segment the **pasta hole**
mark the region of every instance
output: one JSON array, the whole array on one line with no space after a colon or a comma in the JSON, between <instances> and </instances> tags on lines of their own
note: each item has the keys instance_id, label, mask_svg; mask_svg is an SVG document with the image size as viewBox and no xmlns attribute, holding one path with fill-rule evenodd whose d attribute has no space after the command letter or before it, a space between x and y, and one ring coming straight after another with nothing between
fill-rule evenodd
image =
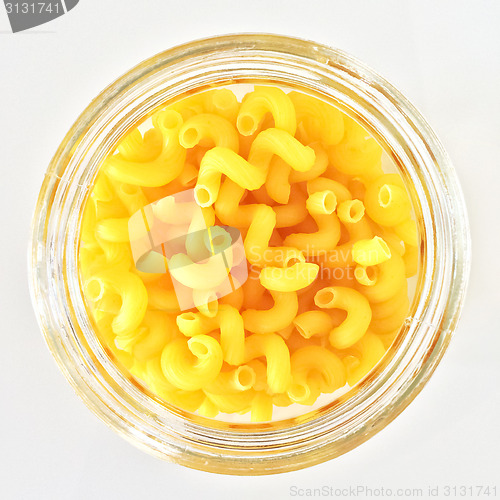
<instances>
[{"instance_id":1,"label":"pasta hole","mask_svg":"<svg viewBox=\"0 0 500 500\"><path fill-rule=\"evenodd\" d=\"M206 358L209 354L209 350L207 346L202 342L196 339L196 337L192 337L188 342L188 345L190 350L195 357L200 358Z\"/></svg>"},{"instance_id":2,"label":"pasta hole","mask_svg":"<svg viewBox=\"0 0 500 500\"><path fill-rule=\"evenodd\" d=\"M311 336L311 332L303 328L301 325L294 322L294 325L297 330L302 337L306 339L309 339Z\"/></svg>"},{"instance_id":3,"label":"pasta hole","mask_svg":"<svg viewBox=\"0 0 500 500\"><path fill-rule=\"evenodd\" d=\"M291 399L295 401L303 401L307 399L310 395L310 391L309 387L305 384L299 383L293 383L290 387L288 392Z\"/></svg>"},{"instance_id":4,"label":"pasta hole","mask_svg":"<svg viewBox=\"0 0 500 500\"><path fill-rule=\"evenodd\" d=\"M194 128L188 128L183 131L183 133L181 139L181 143L184 147L189 148L191 148L195 146L199 141L199 136L198 131Z\"/></svg>"},{"instance_id":5,"label":"pasta hole","mask_svg":"<svg viewBox=\"0 0 500 500\"><path fill-rule=\"evenodd\" d=\"M207 312L207 316L211 317L215 317L218 311L218 304L217 297L214 293L212 297L212 294L209 298L209 301L206 306Z\"/></svg>"},{"instance_id":6,"label":"pasta hole","mask_svg":"<svg viewBox=\"0 0 500 500\"><path fill-rule=\"evenodd\" d=\"M203 186L197 186L195 189L195 197L197 202L199 206L203 207L207 207L211 205L212 201L212 197L208 189Z\"/></svg>"},{"instance_id":7,"label":"pasta hole","mask_svg":"<svg viewBox=\"0 0 500 500\"><path fill-rule=\"evenodd\" d=\"M387 185L383 185L379 191L378 199L380 206L384 208L388 207L391 202L392 198L391 186Z\"/></svg>"},{"instance_id":8,"label":"pasta hole","mask_svg":"<svg viewBox=\"0 0 500 500\"><path fill-rule=\"evenodd\" d=\"M353 202L350 207L349 212L349 216L353 223L359 222L364 215L365 210L364 206L362 202L358 200L353 200Z\"/></svg>"},{"instance_id":9,"label":"pasta hole","mask_svg":"<svg viewBox=\"0 0 500 500\"><path fill-rule=\"evenodd\" d=\"M327 192L324 197L323 202L325 213L330 214L335 210L337 203L336 197L334 193L332 192Z\"/></svg>"},{"instance_id":10,"label":"pasta hole","mask_svg":"<svg viewBox=\"0 0 500 500\"><path fill-rule=\"evenodd\" d=\"M131 196L139 194L140 190L140 188L141 187L128 184L122 184L119 189L121 190L119 191L125 195L130 196Z\"/></svg>"},{"instance_id":11,"label":"pasta hole","mask_svg":"<svg viewBox=\"0 0 500 500\"><path fill-rule=\"evenodd\" d=\"M246 366L238 367L237 374L237 381L243 390L247 390L251 388L255 383L256 379L256 375L254 370L250 367Z\"/></svg>"},{"instance_id":12,"label":"pasta hole","mask_svg":"<svg viewBox=\"0 0 500 500\"><path fill-rule=\"evenodd\" d=\"M290 258L285 259L285 267L291 267L294 265L302 262L301 260L294 256L288 257Z\"/></svg>"},{"instance_id":13,"label":"pasta hole","mask_svg":"<svg viewBox=\"0 0 500 500\"><path fill-rule=\"evenodd\" d=\"M254 131L255 133L256 125L254 120L251 116L247 115L242 115L238 117L237 123L237 127L241 134L246 135L251 135Z\"/></svg>"},{"instance_id":14,"label":"pasta hole","mask_svg":"<svg viewBox=\"0 0 500 500\"><path fill-rule=\"evenodd\" d=\"M317 306L325 308L326 307L330 307L334 300L335 295L334 294L333 290L327 288L325 289L319 290L316 294L315 299L314 299Z\"/></svg>"},{"instance_id":15,"label":"pasta hole","mask_svg":"<svg viewBox=\"0 0 500 500\"><path fill-rule=\"evenodd\" d=\"M213 98L213 103L216 108L220 110L225 110L230 108L234 101L231 94L229 93L221 93L223 92L216 94Z\"/></svg>"},{"instance_id":16,"label":"pasta hole","mask_svg":"<svg viewBox=\"0 0 500 500\"><path fill-rule=\"evenodd\" d=\"M168 130L172 130L176 128L181 126L182 122L182 118L180 114L172 110L168 110L162 112L158 120L158 124L163 128Z\"/></svg>"},{"instance_id":17,"label":"pasta hole","mask_svg":"<svg viewBox=\"0 0 500 500\"><path fill-rule=\"evenodd\" d=\"M92 301L96 301L101 299L104 294L104 287L102 282L99 279L93 278L86 282L85 287L85 295Z\"/></svg>"}]
</instances>

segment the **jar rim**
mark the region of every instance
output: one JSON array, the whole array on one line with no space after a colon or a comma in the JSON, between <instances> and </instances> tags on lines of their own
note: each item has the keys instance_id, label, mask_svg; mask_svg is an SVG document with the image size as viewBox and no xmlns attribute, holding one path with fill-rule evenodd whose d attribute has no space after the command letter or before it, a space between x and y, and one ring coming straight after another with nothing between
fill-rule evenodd
<instances>
[{"instance_id":1,"label":"jar rim","mask_svg":"<svg viewBox=\"0 0 500 500\"><path fill-rule=\"evenodd\" d=\"M445 352L457 323L463 303L470 266L470 239L465 202L449 157L433 131L422 116L398 90L369 67L342 51L298 38L268 34L235 34L202 39L175 47L142 62L102 91L82 113L63 140L48 168L33 217L29 268L31 295L45 339L59 366L78 394L97 416L135 445L162 458L203 470L232 474L265 474L294 470L325 461L352 449L382 429L414 399L428 380ZM84 333L86 322L84 311L75 306L78 293L74 281L78 273L75 256L79 211L100 162L118 136L140 115L180 89L194 87L201 82L225 81L244 69L244 63L260 65L258 70L283 81L295 78L315 91L342 96L346 111L357 116L377 135L390 143L416 189L422 208L426 246L425 280L415 315L405 326L407 334L397 347L399 357L387 360L377 377L368 377L363 383L363 390L344 401L337 401L319 410L314 416L268 424L245 426L205 426L202 418L189 420L181 412L163 411L158 401L123 381L121 375L96 348ZM217 64L225 66L216 75ZM160 82L164 87L160 96L158 90Z\"/></svg>"}]
</instances>

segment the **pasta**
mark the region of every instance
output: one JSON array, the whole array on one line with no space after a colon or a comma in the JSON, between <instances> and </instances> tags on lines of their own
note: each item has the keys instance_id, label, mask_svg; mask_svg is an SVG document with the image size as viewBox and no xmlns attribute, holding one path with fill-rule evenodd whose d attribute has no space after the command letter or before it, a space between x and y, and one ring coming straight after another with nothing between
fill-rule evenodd
<instances>
[{"instance_id":1,"label":"pasta","mask_svg":"<svg viewBox=\"0 0 500 500\"><path fill-rule=\"evenodd\" d=\"M401 175L382 170L382 147L360 124L320 98L268 84L255 86L240 99L229 87L188 93L157 108L150 117L128 132L103 162L83 210L80 231L79 262L82 292L97 334L106 354L116 360L142 388L171 405L210 419L226 413L245 414L250 422L272 421L274 406L313 405L323 393L336 397L371 373L399 334L411 310L408 279L418 273L420 257L419 233L413 206Z\"/></svg>"},{"instance_id":2,"label":"pasta","mask_svg":"<svg viewBox=\"0 0 500 500\"><path fill-rule=\"evenodd\" d=\"M347 318L338 326L332 329L329 334L329 340L332 346L338 349L344 349L356 343L366 332L370 323L372 314L368 300L359 292L350 288L342 287L327 287L318 291L315 297L315 302L318 307L325 308L337 308L347 311Z\"/></svg>"},{"instance_id":3,"label":"pasta","mask_svg":"<svg viewBox=\"0 0 500 500\"><path fill-rule=\"evenodd\" d=\"M296 127L295 107L289 97L281 89L277 88L260 86L245 96L239 111L237 119L237 127L239 132L244 136L252 135L256 132L260 124L267 113L271 114L274 120L274 124L275 128L288 132L291 136L295 135Z\"/></svg>"}]
</instances>

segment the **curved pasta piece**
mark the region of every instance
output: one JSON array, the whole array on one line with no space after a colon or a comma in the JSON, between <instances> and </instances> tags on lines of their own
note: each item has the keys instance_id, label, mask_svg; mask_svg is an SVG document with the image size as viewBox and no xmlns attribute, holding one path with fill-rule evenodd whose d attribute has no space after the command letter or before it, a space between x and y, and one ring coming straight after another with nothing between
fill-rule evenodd
<instances>
[{"instance_id":1,"label":"curved pasta piece","mask_svg":"<svg viewBox=\"0 0 500 500\"><path fill-rule=\"evenodd\" d=\"M319 191L324 191L326 190L333 191L337 199L338 204L348 200L352 199L350 191L341 183L335 180L324 177L318 177L307 182L307 191L308 195L312 194Z\"/></svg>"},{"instance_id":2,"label":"curved pasta piece","mask_svg":"<svg viewBox=\"0 0 500 500\"><path fill-rule=\"evenodd\" d=\"M243 319L245 329L253 333L271 333L285 328L290 325L297 314L298 308L298 301L296 292L284 292L270 291L274 301L274 306L270 309L265 310L249 309L243 311L241 315Z\"/></svg>"},{"instance_id":3,"label":"curved pasta piece","mask_svg":"<svg viewBox=\"0 0 500 500\"><path fill-rule=\"evenodd\" d=\"M249 365L242 365L236 368L226 371L220 372L216 379L212 382L204 387L204 391L214 394L237 394L252 389L256 382L256 374L254 369Z\"/></svg>"},{"instance_id":4,"label":"curved pasta piece","mask_svg":"<svg viewBox=\"0 0 500 500\"><path fill-rule=\"evenodd\" d=\"M334 192L330 190L326 190L322 191L318 191L310 195L307 199L306 203L306 207L308 211L311 215L320 215L324 214L328 215L332 214L335 210L337 205L337 201L336 196Z\"/></svg>"},{"instance_id":5,"label":"curved pasta piece","mask_svg":"<svg viewBox=\"0 0 500 500\"><path fill-rule=\"evenodd\" d=\"M333 166L341 172L350 175L357 175L363 178L367 176L371 178L381 173L383 173L380 166L382 153L382 148L372 136L360 125L350 118L344 116L345 133L343 139L337 144L329 148L329 159Z\"/></svg>"},{"instance_id":6,"label":"curved pasta piece","mask_svg":"<svg viewBox=\"0 0 500 500\"><path fill-rule=\"evenodd\" d=\"M214 89L194 94L183 99L168 106L166 110L174 110L180 113L186 121L195 114L204 113L212 113L224 117L232 123L235 123L240 104L232 91L229 89Z\"/></svg>"},{"instance_id":7,"label":"curved pasta piece","mask_svg":"<svg viewBox=\"0 0 500 500\"><path fill-rule=\"evenodd\" d=\"M158 118L163 136L163 147L161 152L157 158L148 162L140 162L128 161L118 156L110 156L104 162L102 167L107 174L114 179L125 183L151 187L160 186L167 184L177 177L181 172L183 168L186 156L186 150L180 146L178 139L178 134L182 121L182 116L173 111L162 111Z\"/></svg>"},{"instance_id":8,"label":"curved pasta piece","mask_svg":"<svg viewBox=\"0 0 500 500\"><path fill-rule=\"evenodd\" d=\"M396 226L406 221L411 215L411 201L405 189L404 184L400 176L396 174L384 174L377 178L367 186L364 201L367 213L375 223L385 226Z\"/></svg>"},{"instance_id":9,"label":"curved pasta piece","mask_svg":"<svg viewBox=\"0 0 500 500\"><path fill-rule=\"evenodd\" d=\"M257 392L252 400L251 407L251 422L263 422L272 420L273 408L273 402L272 397L265 392L261 391Z\"/></svg>"},{"instance_id":10,"label":"curved pasta piece","mask_svg":"<svg viewBox=\"0 0 500 500\"><path fill-rule=\"evenodd\" d=\"M265 250L264 255L264 259L268 264L270 266L287 268L296 263L305 263L305 258L303 252L293 247L270 247Z\"/></svg>"},{"instance_id":11,"label":"curved pasta piece","mask_svg":"<svg viewBox=\"0 0 500 500\"><path fill-rule=\"evenodd\" d=\"M357 199L343 201L337 207L337 214L341 222L347 224L355 224L359 222L363 218L365 211L364 203Z\"/></svg>"},{"instance_id":12,"label":"curved pasta piece","mask_svg":"<svg viewBox=\"0 0 500 500\"><path fill-rule=\"evenodd\" d=\"M305 262L298 262L287 268L279 267L265 267L260 274L260 281L263 286L269 290L283 292L294 292L310 285L316 278L318 274L319 268L317 264Z\"/></svg>"},{"instance_id":13,"label":"curved pasta piece","mask_svg":"<svg viewBox=\"0 0 500 500\"><path fill-rule=\"evenodd\" d=\"M194 391L202 388L216 378L221 371L223 360L222 349L218 342L213 338L206 335L198 335L189 339L181 338L175 340L167 344L163 350L161 356L161 369L167 380L178 389L189 391Z\"/></svg>"},{"instance_id":14,"label":"curved pasta piece","mask_svg":"<svg viewBox=\"0 0 500 500\"><path fill-rule=\"evenodd\" d=\"M230 121L215 114L202 113L194 116L185 121L179 132L179 141L182 146L187 149L192 148L199 144L205 145L206 140L213 146L213 145L230 149L238 154L239 146L239 139L237 131Z\"/></svg>"},{"instance_id":15,"label":"curved pasta piece","mask_svg":"<svg viewBox=\"0 0 500 500\"><path fill-rule=\"evenodd\" d=\"M315 152L311 147L305 146L288 132L275 128L270 128L259 133L253 142L249 153L248 160L250 164L258 166L267 171L274 155L276 155L286 162L294 170L302 172L310 170L313 166L315 162Z\"/></svg>"},{"instance_id":16,"label":"curved pasta piece","mask_svg":"<svg viewBox=\"0 0 500 500\"><path fill-rule=\"evenodd\" d=\"M266 178L267 168L263 167L258 167L250 163L233 151L227 148L218 147L214 147L205 154L201 162L198 180L195 187L195 197L199 206L206 207L212 205L217 199L219 192L221 179L221 175L224 174L244 189L257 189L263 185Z\"/></svg>"},{"instance_id":17,"label":"curved pasta piece","mask_svg":"<svg viewBox=\"0 0 500 500\"><path fill-rule=\"evenodd\" d=\"M186 336L193 337L200 335L205 335L215 330L220 329L220 342L223 354L223 360L232 365L237 365L243 363L245 336L243 320L239 311L230 305L220 304L216 317L210 318L200 313L186 312L177 316L177 324L181 333Z\"/></svg>"},{"instance_id":18,"label":"curved pasta piece","mask_svg":"<svg viewBox=\"0 0 500 500\"><path fill-rule=\"evenodd\" d=\"M126 161L141 162L151 161L158 157L162 150L163 140L161 132L157 129L153 128L148 130L142 135L138 128L134 128L119 144L117 148L120 154Z\"/></svg>"},{"instance_id":19,"label":"curved pasta piece","mask_svg":"<svg viewBox=\"0 0 500 500\"><path fill-rule=\"evenodd\" d=\"M376 284L372 286L366 286L358 284L357 287L370 302L375 303L383 302L388 300L401 290L406 282L406 271L403 259L396 252L392 251L390 259L377 265L378 272Z\"/></svg>"},{"instance_id":20,"label":"curved pasta piece","mask_svg":"<svg viewBox=\"0 0 500 500\"><path fill-rule=\"evenodd\" d=\"M309 138L316 140L320 140L328 145L334 145L339 143L342 139L344 135L344 120L342 112L333 106L317 98L305 94L301 92L291 91L289 96L293 103L296 111L297 121L302 123Z\"/></svg>"},{"instance_id":21,"label":"curved pasta piece","mask_svg":"<svg viewBox=\"0 0 500 500\"><path fill-rule=\"evenodd\" d=\"M129 242L128 224L129 220L128 218L111 218L99 220L96 225L95 230L97 237L106 241L118 243Z\"/></svg>"},{"instance_id":22,"label":"curved pasta piece","mask_svg":"<svg viewBox=\"0 0 500 500\"><path fill-rule=\"evenodd\" d=\"M340 325L332 329L329 335L330 344L337 349L345 349L351 346L359 340L366 332L370 323L372 315L370 306L368 300L359 292L353 289L344 287L327 287L318 291L315 296L315 303L318 307L325 308L337 308L347 311L347 317Z\"/></svg>"},{"instance_id":23,"label":"curved pasta piece","mask_svg":"<svg viewBox=\"0 0 500 500\"><path fill-rule=\"evenodd\" d=\"M291 355L291 361L292 383L287 393L292 401L303 404L312 404L317 398L320 392L325 393L330 393L342 387L346 384L346 370L340 358L331 351L323 347L310 345L310 346L300 348Z\"/></svg>"},{"instance_id":24,"label":"curved pasta piece","mask_svg":"<svg viewBox=\"0 0 500 500\"><path fill-rule=\"evenodd\" d=\"M384 355L386 350L381 340L374 333L367 332L362 338L347 351L347 356L342 359L347 371L347 382L351 387L355 385L371 371Z\"/></svg>"},{"instance_id":25,"label":"curved pasta piece","mask_svg":"<svg viewBox=\"0 0 500 500\"><path fill-rule=\"evenodd\" d=\"M328 156L326 150L318 143L311 143L307 145L314 150L315 156L315 160L313 165L310 170L305 171L291 170L289 177L289 183L297 183L307 181L318 178L320 176L326 171L328 164Z\"/></svg>"},{"instance_id":26,"label":"curved pasta piece","mask_svg":"<svg viewBox=\"0 0 500 500\"><path fill-rule=\"evenodd\" d=\"M265 252L269 245L269 241L276 224L276 215L271 207L264 205L259 205L255 212L254 217L247 232L244 242L245 255L250 263L263 268L266 264L265 257Z\"/></svg>"},{"instance_id":27,"label":"curved pasta piece","mask_svg":"<svg viewBox=\"0 0 500 500\"><path fill-rule=\"evenodd\" d=\"M187 254L175 254L170 258L168 266L171 276L180 283L189 288L194 289L201 285L204 289L215 288L227 279L228 271L222 258L212 257L205 262L201 263L194 262ZM230 248L224 252L228 261L229 269L232 265L232 261Z\"/></svg>"},{"instance_id":28,"label":"curved pasta piece","mask_svg":"<svg viewBox=\"0 0 500 500\"><path fill-rule=\"evenodd\" d=\"M133 350L134 357L140 361L144 361L160 354L164 346L174 338L181 335L173 318L166 313L161 311L154 311L148 310L145 315L141 326L146 330L140 340L134 345Z\"/></svg>"},{"instance_id":29,"label":"curved pasta piece","mask_svg":"<svg viewBox=\"0 0 500 500\"><path fill-rule=\"evenodd\" d=\"M272 393L281 393L286 391L291 381L290 356L288 348L284 340L278 335L274 333L267 333L265 334L253 334L246 338L245 345L245 363L263 356L266 358L267 366L267 381L269 389Z\"/></svg>"},{"instance_id":30,"label":"curved pasta piece","mask_svg":"<svg viewBox=\"0 0 500 500\"><path fill-rule=\"evenodd\" d=\"M301 336L308 339L314 336L325 336L330 333L334 325L332 318L327 312L319 310L310 310L302 313L295 317L293 324Z\"/></svg>"},{"instance_id":31,"label":"curved pasta piece","mask_svg":"<svg viewBox=\"0 0 500 500\"><path fill-rule=\"evenodd\" d=\"M274 124L275 128L283 130L294 136L296 129L296 120L295 109L289 97L281 89L273 87L256 86L254 91L247 94L244 98L239 111L237 119L237 126L238 130L242 135L247 136L254 134L263 120L267 113L271 113L274 120Z\"/></svg>"},{"instance_id":32,"label":"curved pasta piece","mask_svg":"<svg viewBox=\"0 0 500 500\"><path fill-rule=\"evenodd\" d=\"M376 236L371 239L364 239L356 241L353 245L352 250L352 257L354 262L363 266L373 266L389 260L391 256L390 248L384 240L378 236Z\"/></svg>"},{"instance_id":33,"label":"curved pasta piece","mask_svg":"<svg viewBox=\"0 0 500 500\"><path fill-rule=\"evenodd\" d=\"M332 250L336 247L341 235L340 221L335 213L328 214L311 214L318 227L318 231L311 233L294 233L287 236L284 241L284 245L295 247L304 252L308 256L312 256L319 255L327 251Z\"/></svg>"},{"instance_id":34,"label":"curved pasta piece","mask_svg":"<svg viewBox=\"0 0 500 500\"><path fill-rule=\"evenodd\" d=\"M144 318L146 312L148 301L148 295L145 286L140 278L134 274L118 269L108 269L95 274L85 282L84 288L86 297L95 301L102 298L107 289L111 289L121 297L122 303L120 310L112 322L112 329L115 334L120 335L134 330L140 325Z\"/></svg>"}]
</instances>

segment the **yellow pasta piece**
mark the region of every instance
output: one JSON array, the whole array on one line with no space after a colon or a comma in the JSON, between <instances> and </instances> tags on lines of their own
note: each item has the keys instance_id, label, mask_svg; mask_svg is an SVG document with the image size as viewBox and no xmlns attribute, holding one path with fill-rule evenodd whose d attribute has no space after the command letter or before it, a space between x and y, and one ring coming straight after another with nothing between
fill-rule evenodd
<instances>
[{"instance_id":1,"label":"yellow pasta piece","mask_svg":"<svg viewBox=\"0 0 500 500\"><path fill-rule=\"evenodd\" d=\"M275 201L282 204L288 203L290 195L290 187L289 176L292 169L283 159L278 156L276 156L271 160L265 184L268 195Z\"/></svg>"},{"instance_id":2,"label":"yellow pasta piece","mask_svg":"<svg viewBox=\"0 0 500 500\"><path fill-rule=\"evenodd\" d=\"M418 270L419 260L419 255L420 255L418 247L409 245L405 245L405 251L403 255L403 259L405 266L406 274L407 279L408 278L415 276Z\"/></svg>"},{"instance_id":3,"label":"yellow pasta piece","mask_svg":"<svg viewBox=\"0 0 500 500\"><path fill-rule=\"evenodd\" d=\"M297 314L298 308L298 301L296 292L288 292L270 291L274 301L274 305L271 309L265 310L248 309L242 312L242 316L245 329L253 333L271 333L285 328L290 325Z\"/></svg>"},{"instance_id":4,"label":"yellow pasta piece","mask_svg":"<svg viewBox=\"0 0 500 500\"><path fill-rule=\"evenodd\" d=\"M96 301L102 298L106 291L110 289L121 296L122 304L119 312L113 320L112 325L113 331L117 334L123 334L136 329L142 321L146 312L148 297L146 289L142 281L135 274L118 269L107 269L95 274L85 282L84 287L86 297L92 301Z\"/></svg>"},{"instance_id":5,"label":"yellow pasta piece","mask_svg":"<svg viewBox=\"0 0 500 500\"><path fill-rule=\"evenodd\" d=\"M341 222L349 224L354 224L359 222L362 218L364 216L365 210L364 204L358 199L351 200L346 200L341 203L337 206L337 214Z\"/></svg>"},{"instance_id":6,"label":"yellow pasta piece","mask_svg":"<svg viewBox=\"0 0 500 500\"><path fill-rule=\"evenodd\" d=\"M253 399L251 405L251 422L263 422L272 420L273 408L273 404L271 396L270 396L264 392L258 392Z\"/></svg>"},{"instance_id":7,"label":"yellow pasta piece","mask_svg":"<svg viewBox=\"0 0 500 500\"><path fill-rule=\"evenodd\" d=\"M202 334L207 334L215 330L220 329L220 340L224 361L232 365L237 365L243 363L245 334L243 319L239 311L230 305L220 304L216 316L211 318L200 313L186 312L177 316L177 324L181 333L186 336L193 337Z\"/></svg>"},{"instance_id":8,"label":"yellow pasta piece","mask_svg":"<svg viewBox=\"0 0 500 500\"><path fill-rule=\"evenodd\" d=\"M204 387L204 390L212 394L235 394L250 390L255 386L257 378L254 368L249 363L227 371L221 371L215 380Z\"/></svg>"},{"instance_id":9,"label":"yellow pasta piece","mask_svg":"<svg viewBox=\"0 0 500 500\"><path fill-rule=\"evenodd\" d=\"M303 262L298 262L287 268L279 267L265 267L260 274L260 281L263 286L269 290L283 292L290 292L299 290L305 288L315 280L319 270L318 264Z\"/></svg>"},{"instance_id":10,"label":"yellow pasta piece","mask_svg":"<svg viewBox=\"0 0 500 500\"><path fill-rule=\"evenodd\" d=\"M282 267L286 268L297 263L305 263L305 257L303 252L293 247L270 247L265 250L263 257L268 266L275 267Z\"/></svg>"},{"instance_id":11,"label":"yellow pasta piece","mask_svg":"<svg viewBox=\"0 0 500 500\"><path fill-rule=\"evenodd\" d=\"M308 136L321 141L328 145L334 145L340 142L344 135L344 119L342 113L334 107L314 97L299 92L291 91L289 96L293 103L296 111L297 118L297 122L302 122Z\"/></svg>"},{"instance_id":12,"label":"yellow pasta piece","mask_svg":"<svg viewBox=\"0 0 500 500\"><path fill-rule=\"evenodd\" d=\"M214 339L206 335L198 335L189 339L181 338L175 340L167 344L163 350L161 357L161 368L163 373L168 381L177 388L188 391L192 391L202 389L204 385L211 382L219 375L223 361L222 349L218 342Z\"/></svg>"},{"instance_id":13,"label":"yellow pasta piece","mask_svg":"<svg viewBox=\"0 0 500 500\"><path fill-rule=\"evenodd\" d=\"M409 218L401 223L393 227L394 231L399 238L407 245L415 247L418 245L418 232L416 222L412 219Z\"/></svg>"},{"instance_id":14,"label":"yellow pasta piece","mask_svg":"<svg viewBox=\"0 0 500 500\"><path fill-rule=\"evenodd\" d=\"M347 373L347 381L350 386L353 386L369 373L385 354L385 348L381 340L373 333L367 332L360 340L349 349L349 355L343 358L343 362L346 367Z\"/></svg>"},{"instance_id":15,"label":"yellow pasta piece","mask_svg":"<svg viewBox=\"0 0 500 500\"><path fill-rule=\"evenodd\" d=\"M330 215L335 211L337 204L337 200L336 196L334 192L329 190L319 191L314 193L309 196L306 202L306 207L308 211L311 215L316 215L325 214Z\"/></svg>"},{"instance_id":16,"label":"yellow pasta piece","mask_svg":"<svg viewBox=\"0 0 500 500\"><path fill-rule=\"evenodd\" d=\"M357 287L370 302L375 303L386 301L396 294L404 284L406 280L406 275L404 261L396 252L391 251L391 258L388 260L377 265L378 272L376 284L372 286L357 285Z\"/></svg>"},{"instance_id":17,"label":"yellow pasta piece","mask_svg":"<svg viewBox=\"0 0 500 500\"><path fill-rule=\"evenodd\" d=\"M281 89L273 87L256 86L255 90L247 94L243 100L237 118L237 127L239 132L244 136L248 136L254 134L267 113L271 113L274 120L274 124L275 128L283 130L294 136L296 129L296 122L295 109L289 97Z\"/></svg>"},{"instance_id":18,"label":"yellow pasta piece","mask_svg":"<svg viewBox=\"0 0 500 500\"><path fill-rule=\"evenodd\" d=\"M217 199L220 187L221 175L226 175L244 189L257 189L264 184L267 172L265 168L258 167L251 164L233 151L227 148L215 147L205 154L200 165L200 171L195 188L195 197L199 206L206 207L212 205Z\"/></svg>"},{"instance_id":19,"label":"yellow pasta piece","mask_svg":"<svg viewBox=\"0 0 500 500\"><path fill-rule=\"evenodd\" d=\"M333 327L333 322L331 316L326 312L319 310L311 310L302 313L295 317L293 323L298 332L306 339L308 339L314 336L323 336L329 334Z\"/></svg>"},{"instance_id":20,"label":"yellow pasta piece","mask_svg":"<svg viewBox=\"0 0 500 500\"><path fill-rule=\"evenodd\" d=\"M146 330L140 340L134 345L133 350L134 357L141 361L149 359L160 354L164 346L174 338L179 336L180 334L175 322L167 313L159 311L147 311L144 317L143 326Z\"/></svg>"},{"instance_id":21,"label":"yellow pasta piece","mask_svg":"<svg viewBox=\"0 0 500 500\"><path fill-rule=\"evenodd\" d=\"M98 222L95 229L96 235L99 239L118 243L129 242L128 224L129 220L128 218L111 218L109 219L103 219Z\"/></svg>"},{"instance_id":22,"label":"yellow pasta piece","mask_svg":"<svg viewBox=\"0 0 500 500\"><path fill-rule=\"evenodd\" d=\"M389 247L383 239L377 236L371 239L364 239L354 242L352 250L352 257L355 262L363 266L372 266L389 260L391 256L391 252Z\"/></svg>"},{"instance_id":23,"label":"yellow pasta piece","mask_svg":"<svg viewBox=\"0 0 500 500\"><path fill-rule=\"evenodd\" d=\"M335 248L340 238L340 222L336 213L321 215L311 214L317 224L318 230L313 233L293 233L286 237L284 241L284 245L295 247L303 251L308 256L313 256Z\"/></svg>"},{"instance_id":24,"label":"yellow pasta piece","mask_svg":"<svg viewBox=\"0 0 500 500\"><path fill-rule=\"evenodd\" d=\"M366 176L372 177L382 172L380 166L382 149L375 139L369 135L363 127L353 120L344 116L345 135L340 142L329 149L329 158L334 167L345 174L353 175L357 175L362 178Z\"/></svg>"},{"instance_id":25,"label":"yellow pasta piece","mask_svg":"<svg viewBox=\"0 0 500 500\"><path fill-rule=\"evenodd\" d=\"M272 233L276 225L276 215L272 208L265 205L260 205L255 212L254 218L247 232L244 242L245 255L250 263L257 266L262 267L266 265L265 257L265 253L269 245L269 241Z\"/></svg>"},{"instance_id":26,"label":"yellow pasta piece","mask_svg":"<svg viewBox=\"0 0 500 500\"><path fill-rule=\"evenodd\" d=\"M359 292L353 289L339 286L340 287L329 287L319 290L315 296L315 303L318 307L325 308L337 308L347 311L347 317L340 325L332 329L329 335L329 340L332 346L338 349L346 349L358 341L366 332L370 323L372 314L368 300Z\"/></svg>"},{"instance_id":27,"label":"yellow pasta piece","mask_svg":"<svg viewBox=\"0 0 500 500\"><path fill-rule=\"evenodd\" d=\"M307 191L309 195L317 192L322 191L328 190L333 192L337 199L338 204L351 199L351 194L349 190L341 183L329 178L323 177L319 177L308 181L307 186Z\"/></svg>"},{"instance_id":28,"label":"yellow pasta piece","mask_svg":"<svg viewBox=\"0 0 500 500\"><path fill-rule=\"evenodd\" d=\"M155 159L148 162L140 162L128 161L118 156L111 156L106 159L103 165L104 170L110 177L124 183L133 184L140 186L161 186L167 184L177 177L182 170L185 160L186 154L185 149L181 147L178 141L178 132L182 124L182 116L174 111L162 111L157 119L158 126L163 134L163 147L159 156ZM164 168L166 164L170 168Z\"/></svg>"},{"instance_id":29,"label":"yellow pasta piece","mask_svg":"<svg viewBox=\"0 0 500 500\"><path fill-rule=\"evenodd\" d=\"M318 143L312 143L308 145L314 150L315 156L315 160L313 166L309 170L305 171L292 170L290 171L289 180L290 183L297 183L307 181L318 178L322 174L326 171L328 164L328 156L326 150Z\"/></svg>"},{"instance_id":30,"label":"yellow pasta piece","mask_svg":"<svg viewBox=\"0 0 500 500\"><path fill-rule=\"evenodd\" d=\"M269 389L272 393L281 393L286 391L291 381L290 360L290 356L288 348L285 342L279 335L272 333L254 334L246 338L245 347L245 363L263 356L266 358L267 366L267 382Z\"/></svg>"},{"instance_id":31,"label":"yellow pasta piece","mask_svg":"<svg viewBox=\"0 0 500 500\"><path fill-rule=\"evenodd\" d=\"M354 271L354 276L357 281L362 285L367 286L373 286L376 284L378 275L378 269L372 266L368 266L357 264Z\"/></svg>"},{"instance_id":32,"label":"yellow pasta piece","mask_svg":"<svg viewBox=\"0 0 500 500\"><path fill-rule=\"evenodd\" d=\"M143 136L137 128L135 128L120 142L117 148L122 158L128 161L143 162L151 161L158 157L161 152L163 140L161 132L155 128L147 130Z\"/></svg>"},{"instance_id":33,"label":"yellow pasta piece","mask_svg":"<svg viewBox=\"0 0 500 500\"><path fill-rule=\"evenodd\" d=\"M310 345L299 349L292 354L291 361L292 383L288 391L288 395L292 401L302 404L312 404L316 399L320 392L326 393L330 393L344 386L346 382L346 370L340 358L332 352L322 347Z\"/></svg>"},{"instance_id":34,"label":"yellow pasta piece","mask_svg":"<svg viewBox=\"0 0 500 500\"><path fill-rule=\"evenodd\" d=\"M230 121L220 116L213 114L198 114L186 120L180 129L179 134L179 142L185 148L192 148L199 144L204 145L204 141L208 141L212 147L213 145L230 149L238 154L239 146L239 138L236 130Z\"/></svg>"},{"instance_id":35,"label":"yellow pasta piece","mask_svg":"<svg viewBox=\"0 0 500 500\"><path fill-rule=\"evenodd\" d=\"M291 134L283 130L276 128L270 128L259 133L253 142L249 153L248 160L250 164L258 166L267 172L273 155L276 155L286 162L294 170L304 172L311 170L315 162L315 153L313 148L303 145Z\"/></svg>"},{"instance_id":36,"label":"yellow pasta piece","mask_svg":"<svg viewBox=\"0 0 500 500\"><path fill-rule=\"evenodd\" d=\"M407 194L400 176L396 174L384 174L379 177L369 184L367 188L364 201L367 213L373 221L384 226L396 226L402 223L410 217L411 213L411 202Z\"/></svg>"}]
</instances>

